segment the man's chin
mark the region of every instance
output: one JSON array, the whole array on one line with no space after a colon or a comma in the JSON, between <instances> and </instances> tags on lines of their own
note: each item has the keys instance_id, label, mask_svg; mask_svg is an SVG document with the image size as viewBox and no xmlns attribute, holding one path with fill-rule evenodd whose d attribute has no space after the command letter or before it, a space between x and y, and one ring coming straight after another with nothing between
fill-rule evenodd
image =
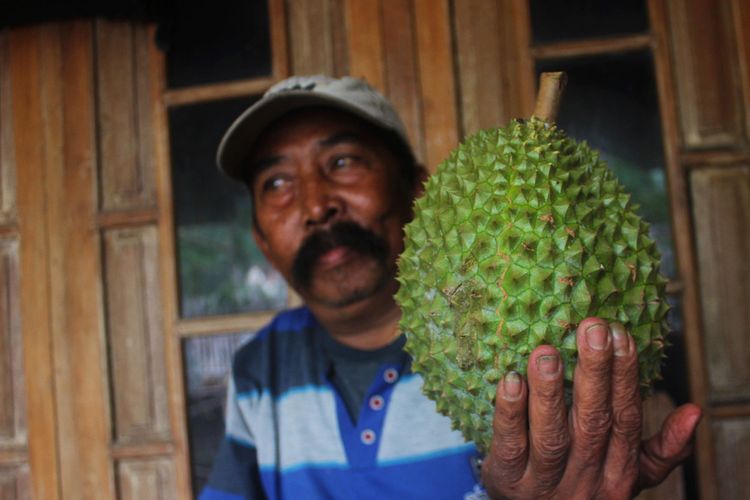
<instances>
[{"instance_id":1,"label":"man's chin","mask_svg":"<svg viewBox=\"0 0 750 500\"><path fill-rule=\"evenodd\" d=\"M301 290L300 294L307 302L320 304L332 308L345 308L367 300L377 295L383 291L390 280L386 273L381 272L369 279L358 279L358 273L354 272L346 278L346 282L342 283L337 280L322 276L318 279L314 279L310 287L306 290ZM348 286L352 283L356 283L356 286Z\"/></svg>"}]
</instances>

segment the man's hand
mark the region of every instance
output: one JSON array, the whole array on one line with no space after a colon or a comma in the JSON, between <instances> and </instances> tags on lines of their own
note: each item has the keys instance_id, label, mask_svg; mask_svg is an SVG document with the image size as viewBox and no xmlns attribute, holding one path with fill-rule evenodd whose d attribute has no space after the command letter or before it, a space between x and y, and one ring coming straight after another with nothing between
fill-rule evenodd
<instances>
[{"instance_id":1,"label":"man's hand","mask_svg":"<svg viewBox=\"0 0 750 500\"><path fill-rule=\"evenodd\" d=\"M491 449L484 462L482 473L485 486L493 498L556 498L567 499L590 498L630 498L642 489L659 483L690 453L692 437L701 415L700 408L691 404L683 405L672 412L665 421L660 432L649 440L641 441L642 416L636 347L632 338L619 323L609 325L599 318L587 318L577 328L578 362L575 370L573 404L570 410L566 409L563 385L563 365L558 353L552 346L540 346L532 352L528 366L528 385L516 374L509 374L498 384Z\"/></svg>"}]
</instances>

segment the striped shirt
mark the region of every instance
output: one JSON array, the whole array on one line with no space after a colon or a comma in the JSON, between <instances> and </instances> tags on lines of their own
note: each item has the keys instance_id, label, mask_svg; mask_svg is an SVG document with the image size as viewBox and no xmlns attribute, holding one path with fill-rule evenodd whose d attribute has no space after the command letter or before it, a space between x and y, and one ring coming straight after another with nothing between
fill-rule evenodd
<instances>
[{"instance_id":1,"label":"striped shirt","mask_svg":"<svg viewBox=\"0 0 750 500\"><path fill-rule=\"evenodd\" d=\"M473 444L465 442L460 433L451 429L450 420L436 412L434 403L422 395L422 378L410 371L410 357L404 352L380 366L366 395L356 421L351 418L344 402L331 380L331 360L327 353L326 342L334 342L305 307L281 313L251 341L235 353L228 393L225 436L208 483L200 500L230 500L250 498L293 499L465 499L484 498L477 476L477 452Z\"/></svg>"}]
</instances>

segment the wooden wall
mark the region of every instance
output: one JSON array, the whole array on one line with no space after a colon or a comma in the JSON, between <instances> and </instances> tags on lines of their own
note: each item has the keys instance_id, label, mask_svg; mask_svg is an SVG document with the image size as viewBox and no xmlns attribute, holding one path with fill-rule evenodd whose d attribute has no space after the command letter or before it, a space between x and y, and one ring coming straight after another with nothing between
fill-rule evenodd
<instances>
[{"instance_id":1,"label":"wooden wall","mask_svg":"<svg viewBox=\"0 0 750 500\"><path fill-rule=\"evenodd\" d=\"M749 142L750 92L748 68L750 64L750 8L744 1L716 2L708 0L668 1L670 44L673 66L679 130L679 163L689 189L687 195L692 216L697 290L700 309L686 314L694 314L700 325L700 335L691 338L692 397L706 408L706 417L702 426L698 452L702 498L748 498L750 478L750 413L750 334L747 326L750 320L750 152Z\"/></svg>"},{"instance_id":2,"label":"wooden wall","mask_svg":"<svg viewBox=\"0 0 750 500\"><path fill-rule=\"evenodd\" d=\"M174 432L169 396L172 385L167 378L164 324L161 305L155 158L155 127L161 70L152 57L150 28L100 21L77 21L12 30L2 36L0 67L2 111L1 175L0 294L4 320L0 337L3 401L0 413L0 489L2 498L71 499L118 498L158 499L177 498L176 483L186 480L184 469L175 469L175 452L180 446L181 434ZM24 413L24 393L29 412Z\"/></svg>"},{"instance_id":3,"label":"wooden wall","mask_svg":"<svg viewBox=\"0 0 750 500\"><path fill-rule=\"evenodd\" d=\"M19 236L17 226L16 177L14 130L10 125L12 118L12 99L8 61L10 57L8 36L0 33L0 361L0 443L0 497L12 500L28 497L30 493L29 462L29 441L25 394L23 347L21 324Z\"/></svg>"},{"instance_id":4,"label":"wooden wall","mask_svg":"<svg viewBox=\"0 0 750 500\"><path fill-rule=\"evenodd\" d=\"M464 135L530 113L534 94L534 57L526 3L515 0L271 0L274 74L252 81L165 92L162 56L153 45L153 31L145 26L102 21L79 21L15 29L0 35L0 319L0 499L161 499L190 497L180 336L245 326L258 318L223 318L214 323L182 322L177 317L166 106L190 101L263 92L274 80L295 72L363 76L387 94L401 112L420 160L432 171ZM747 493L750 474L750 339L746 325L750 324L750 109L750 9L743 0L649 0L652 33L635 41L654 50L676 243L681 280L675 287L682 295L692 398L708 410L696 444L701 498L740 498Z\"/></svg>"}]
</instances>

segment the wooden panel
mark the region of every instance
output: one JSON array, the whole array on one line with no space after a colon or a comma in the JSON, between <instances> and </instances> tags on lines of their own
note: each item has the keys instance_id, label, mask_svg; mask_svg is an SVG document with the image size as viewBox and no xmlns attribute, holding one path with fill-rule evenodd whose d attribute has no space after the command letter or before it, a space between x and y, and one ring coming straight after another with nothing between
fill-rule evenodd
<instances>
[{"instance_id":1,"label":"wooden panel","mask_svg":"<svg viewBox=\"0 0 750 500\"><path fill-rule=\"evenodd\" d=\"M15 208L15 166L12 119L12 100L9 59L9 45L7 33L0 32L0 224L7 223L13 219Z\"/></svg>"},{"instance_id":2,"label":"wooden panel","mask_svg":"<svg viewBox=\"0 0 750 500\"><path fill-rule=\"evenodd\" d=\"M425 161L427 169L433 173L439 163L445 159L458 142L458 130L452 50L452 39L450 30L449 9L447 0L414 0L414 10L423 113L424 134L426 150Z\"/></svg>"},{"instance_id":3,"label":"wooden panel","mask_svg":"<svg viewBox=\"0 0 750 500\"><path fill-rule=\"evenodd\" d=\"M27 465L0 467L0 499L5 500L30 500L32 499L29 477L29 469Z\"/></svg>"},{"instance_id":4,"label":"wooden panel","mask_svg":"<svg viewBox=\"0 0 750 500\"><path fill-rule=\"evenodd\" d=\"M690 191L687 175L680 162L679 154L680 134L679 120L677 115L678 104L669 39L669 18L667 10L667 0L649 0L648 4L651 32L654 38L653 49L655 73L658 91L664 150L670 195L670 208L672 216L672 231L680 278L683 284L681 297L688 370L688 379L691 401L704 408L708 405L707 399L708 387L698 277L696 265L694 231L689 197ZM710 424L711 415L706 415L697 430L695 452L699 494L703 500L716 499L713 440Z\"/></svg>"},{"instance_id":5,"label":"wooden panel","mask_svg":"<svg viewBox=\"0 0 750 500\"><path fill-rule=\"evenodd\" d=\"M114 497L113 469L109 457L109 411L103 337L102 300L98 234L93 229L96 223L95 126L92 24L86 20L56 25L46 25L40 28L42 39L40 58L43 113L42 130L45 148L43 179L46 187L47 223L49 289L53 348L54 354L56 413L59 435L61 485L63 498L88 499L109 499Z\"/></svg>"},{"instance_id":6,"label":"wooden panel","mask_svg":"<svg viewBox=\"0 0 750 500\"><path fill-rule=\"evenodd\" d=\"M166 108L160 104L153 108L152 117L154 124L156 155L156 180L159 217L158 224L159 260L160 264L159 288L161 295L167 377L169 396L170 415L174 450L174 464L177 499L191 498L191 486L190 481L184 383L184 373L182 364L180 339L175 329L175 323L178 318L178 294L177 287L175 239L171 172L168 149L168 130ZM165 80L165 56L153 43L149 52L149 61L154 77L151 89L155 102L159 102ZM155 30L149 36L153 39Z\"/></svg>"},{"instance_id":7,"label":"wooden panel","mask_svg":"<svg viewBox=\"0 0 750 500\"><path fill-rule=\"evenodd\" d=\"M499 0L500 12L500 18L503 23L500 40L502 44L501 55L503 69L503 83L508 92L504 97L505 117L506 122L512 118L525 118L531 115L535 103L537 82L535 74L534 59L531 53L531 25L528 1Z\"/></svg>"},{"instance_id":8,"label":"wooden panel","mask_svg":"<svg viewBox=\"0 0 750 500\"><path fill-rule=\"evenodd\" d=\"M18 243L14 240L0 238L0 445L24 445L26 440L25 408L22 357L20 319L20 306L18 299L20 295Z\"/></svg>"},{"instance_id":9,"label":"wooden panel","mask_svg":"<svg viewBox=\"0 0 750 500\"><path fill-rule=\"evenodd\" d=\"M349 76L365 79L373 86L384 93L384 74L383 45L381 31L382 22L380 6L380 0L345 0L344 5L347 33L347 38L349 53Z\"/></svg>"},{"instance_id":10,"label":"wooden panel","mask_svg":"<svg viewBox=\"0 0 750 500\"><path fill-rule=\"evenodd\" d=\"M347 66L345 60L345 30L341 29L345 21L343 17L344 10L340 0L289 0L288 20L289 24L288 32L290 37L291 73L299 75L325 74L333 76L341 75L347 72Z\"/></svg>"},{"instance_id":11,"label":"wooden panel","mask_svg":"<svg viewBox=\"0 0 750 500\"><path fill-rule=\"evenodd\" d=\"M425 157L419 89L419 81L414 29L414 15L412 5L412 0L386 0L381 2L382 19L387 21L382 23L381 29L383 40L383 53L385 69L385 91L392 103L399 113L405 126L416 157L421 162Z\"/></svg>"},{"instance_id":12,"label":"wooden panel","mask_svg":"<svg viewBox=\"0 0 750 500\"><path fill-rule=\"evenodd\" d=\"M331 27L329 34L333 51L332 75L339 77L350 74L346 30L341 28L346 25L344 2L347 0L328 0L331 19L330 25Z\"/></svg>"},{"instance_id":13,"label":"wooden panel","mask_svg":"<svg viewBox=\"0 0 750 500\"><path fill-rule=\"evenodd\" d=\"M507 83L502 77L501 40L503 28L495 0L456 0L454 8L454 15L457 57L463 136L473 133L483 128L504 126L509 119L503 105L508 92Z\"/></svg>"},{"instance_id":14,"label":"wooden panel","mask_svg":"<svg viewBox=\"0 0 750 500\"><path fill-rule=\"evenodd\" d=\"M729 168L696 170L692 172L691 179L698 259L705 333L705 347L712 401L733 400L750 397L750 336L745 333L750 322L750 211L750 166Z\"/></svg>"},{"instance_id":15,"label":"wooden panel","mask_svg":"<svg viewBox=\"0 0 750 500\"><path fill-rule=\"evenodd\" d=\"M750 140L750 4L745 0L732 0L732 16L734 23L734 28L737 36L738 54L738 59L744 99L744 109L746 140Z\"/></svg>"},{"instance_id":16,"label":"wooden panel","mask_svg":"<svg viewBox=\"0 0 750 500\"><path fill-rule=\"evenodd\" d=\"M153 104L150 100L149 83L151 76L147 65L147 43L152 42L140 33L145 27L132 25L127 23L98 20L96 24L96 59L98 139L101 195L100 203L102 210L135 209L155 206L155 195L153 134L150 114Z\"/></svg>"},{"instance_id":17,"label":"wooden panel","mask_svg":"<svg viewBox=\"0 0 750 500\"><path fill-rule=\"evenodd\" d=\"M177 498L175 494L174 467L170 459L149 459L145 460L124 460L117 463L118 500L171 500Z\"/></svg>"},{"instance_id":18,"label":"wooden panel","mask_svg":"<svg viewBox=\"0 0 750 500\"><path fill-rule=\"evenodd\" d=\"M720 498L736 500L750 500L750 418L738 419L718 420L714 422L713 427L716 443L716 467L718 475L717 481Z\"/></svg>"},{"instance_id":19,"label":"wooden panel","mask_svg":"<svg viewBox=\"0 0 750 500\"><path fill-rule=\"evenodd\" d=\"M711 0L668 0L671 34L671 47L673 56L683 140L686 147L728 146L743 142L741 119L741 100L738 92L739 82L732 26L729 13L730 3Z\"/></svg>"},{"instance_id":20,"label":"wooden panel","mask_svg":"<svg viewBox=\"0 0 750 500\"><path fill-rule=\"evenodd\" d=\"M106 231L104 235L104 255L106 274L107 324L113 392L115 439L118 444L169 439L169 419L167 401L166 371L164 364L164 338L159 289L158 248L157 232L155 226L136 229L121 229Z\"/></svg>"},{"instance_id":21,"label":"wooden panel","mask_svg":"<svg viewBox=\"0 0 750 500\"><path fill-rule=\"evenodd\" d=\"M33 478L32 486L34 499L55 500L59 498L58 449L53 445L58 439L55 418L54 392L55 386L52 356L52 321L49 308L48 243L45 223L45 193L44 168L46 143L43 136L45 107L41 100L42 66L40 28L13 29L9 35L9 64L15 102L23 104L13 106L13 129L26 131L15 136L16 160L25 167L17 171L17 210L20 221L30 221L19 225L21 278L20 295L23 341L23 357L28 408L33 410L28 413L27 427L29 431L28 443L30 468Z\"/></svg>"},{"instance_id":22,"label":"wooden panel","mask_svg":"<svg viewBox=\"0 0 750 500\"><path fill-rule=\"evenodd\" d=\"M272 70L274 79L279 80L288 76L289 69L288 56L288 50L286 26L286 15L285 0L269 0L270 38L272 57Z\"/></svg>"}]
</instances>

